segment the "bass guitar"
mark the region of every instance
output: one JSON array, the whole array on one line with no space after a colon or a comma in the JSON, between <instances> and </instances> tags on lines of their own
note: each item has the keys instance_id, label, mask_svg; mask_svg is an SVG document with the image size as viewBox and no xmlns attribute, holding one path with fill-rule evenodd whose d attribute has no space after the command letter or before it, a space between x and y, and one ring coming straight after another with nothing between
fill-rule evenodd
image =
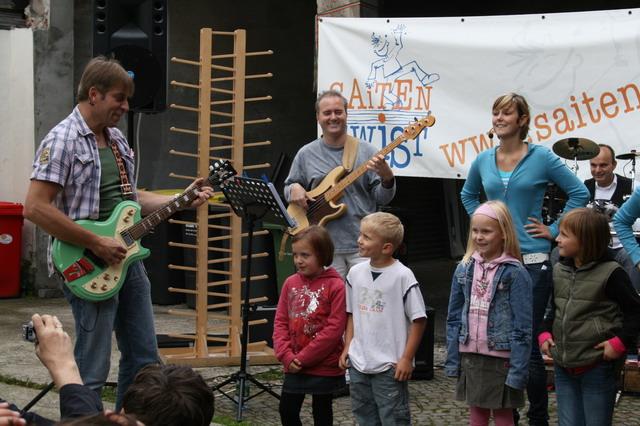
<instances>
[{"instance_id":1,"label":"bass guitar","mask_svg":"<svg viewBox=\"0 0 640 426\"><path fill-rule=\"evenodd\" d=\"M149 257L150 251L140 245L140 239L157 225L165 220L177 211L189 205L197 196L198 190L207 183L212 186L217 185L237 174L228 161L220 161L215 163L209 177L195 187L183 193L143 219L141 215L141 206L133 201L124 201L118 204L106 221L79 220L74 223L101 236L113 237L128 250L126 256L119 264L109 266L106 262L89 250L79 246L73 245L59 239L54 239L52 247L52 258L56 269L63 275L65 283L74 294L83 299L93 301L107 300L117 294L124 282L128 268L132 262Z\"/></svg>"},{"instance_id":2,"label":"bass guitar","mask_svg":"<svg viewBox=\"0 0 640 426\"><path fill-rule=\"evenodd\" d=\"M367 171L367 161L354 170L340 181L346 171L343 166L339 166L329 172L319 185L306 193L316 201L308 202L306 210L291 202L287 209L288 213L297 223L296 227L288 230L292 235L311 225L318 225L323 226L329 221L342 215L347 208L346 204L335 204L345 189ZM414 139L427 127L435 125L435 116L428 115L405 128L400 136L380 150L375 156L388 154L403 142L410 139Z\"/></svg>"}]
</instances>

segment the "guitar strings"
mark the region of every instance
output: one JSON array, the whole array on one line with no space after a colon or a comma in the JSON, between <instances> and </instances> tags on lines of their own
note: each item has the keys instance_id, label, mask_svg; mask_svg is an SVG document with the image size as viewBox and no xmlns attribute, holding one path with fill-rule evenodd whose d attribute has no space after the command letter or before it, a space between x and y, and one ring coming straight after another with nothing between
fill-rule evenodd
<instances>
[{"instance_id":1,"label":"guitar strings","mask_svg":"<svg viewBox=\"0 0 640 426\"><path fill-rule=\"evenodd\" d=\"M198 190L208 181L211 182L214 176L213 174L202 182L198 183L195 187L183 193L176 199L171 200L155 211L151 214L157 214L161 210L165 209L169 206L177 202L185 206L192 202L196 198L195 193ZM148 232L145 225L140 221L128 228L126 232L138 234L142 231L143 234ZM183 199L186 196L188 200L185 204Z\"/></svg>"},{"instance_id":2,"label":"guitar strings","mask_svg":"<svg viewBox=\"0 0 640 426\"><path fill-rule=\"evenodd\" d=\"M316 201L310 202L307 205L307 209L298 214L294 216L295 219L299 219L303 217L307 217L310 215L315 213L331 203L332 200L327 200L326 194L330 191L334 190L337 186L334 186L327 189L326 191L319 195ZM339 182L340 183L350 180L345 187L351 184L365 172L360 172L361 169L366 169L366 163L364 163L356 169L349 173L344 176ZM345 192L343 190L339 192Z\"/></svg>"},{"instance_id":3,"label":"guitar strings","mask_svg":"<svg viewBox=\"0 0 640 426\"><path fill-rule=\"evenodd\" d=\"M315 199L317 200L308 204L308 208L301 213L295 216L296 219L301 217L301 214L308 216L309 214L313 214L327 205L330 204L334 197L328 200L326 196L329 191L334 191L337 185L346 183L343 190L338 192L341 193L350 185L367 172L367 161L357 168L344 176L338 181L336 185L329 188L321 194L319 195L320 199Z\"/></svg>"}]
</instances>

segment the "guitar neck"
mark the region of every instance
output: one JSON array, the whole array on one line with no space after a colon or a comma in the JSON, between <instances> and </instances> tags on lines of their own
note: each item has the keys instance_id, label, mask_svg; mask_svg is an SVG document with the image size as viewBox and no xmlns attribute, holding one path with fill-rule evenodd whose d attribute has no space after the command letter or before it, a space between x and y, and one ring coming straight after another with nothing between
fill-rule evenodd
<instances>
[{"instance_id":1,"label":"guitar neck","mask_svg":"<svg viewBox=\"0 0 640 426\"><path fill-rule=\"evenodd\" d=\"M196 187L184 192L178 197L170 201L138 222L128 229L128 231L131 237L136 240L143 236L156 226L168 218L173 214L189 205L193 200L197 198L197 192L205 182L211 182L211 176L204 181L196 185Z\"/></svg>"},{"instance_id":2,"label":"guitar neck","mask_svg":"<svg viewBox=\"0 0 640 426\"><path fill-rule=\"evenodd\" d=\"M357 168L347 175L344 179L340 180L337 184L325 192L324 197L325 195L326 200L332 200L337 197L351 184L367 171L367 161L362 164ZM385 156L407 139L406 135L403 132L401 135L377 153L376 153L374 157L381 155Z\"/></svg>"}]
</instances>

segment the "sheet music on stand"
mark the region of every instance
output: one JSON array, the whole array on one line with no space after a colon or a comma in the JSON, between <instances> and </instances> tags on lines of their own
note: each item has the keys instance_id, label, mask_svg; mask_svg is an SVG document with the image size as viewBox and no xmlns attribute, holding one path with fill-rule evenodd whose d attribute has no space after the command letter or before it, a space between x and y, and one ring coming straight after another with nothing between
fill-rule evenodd
<instances>
[{"instance_id":1,"label":"sheet music on stand","mask_svg":"<svg viewBox=\"0 0 640 426\"><path fill-rule=\"evenodd\" d=\"M223 183L220 187L223 193L232 207L236 215L240 217L246 217L248 212L256 215L256 219L273 223L287 227L294 228L298 225L295 220L290 217L274 185L261 179L236 176ZM260 206L264 209L261 215L256 214Z\"/></svg>"}]
</instances>

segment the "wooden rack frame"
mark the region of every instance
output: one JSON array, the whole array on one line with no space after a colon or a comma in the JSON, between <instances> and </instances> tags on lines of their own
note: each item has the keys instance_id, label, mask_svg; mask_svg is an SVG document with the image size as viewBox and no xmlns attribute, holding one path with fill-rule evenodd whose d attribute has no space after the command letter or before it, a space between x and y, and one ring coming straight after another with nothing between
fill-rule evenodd
<instances>
[{"instance_id":1,"label":"wooden rack frame","mask_svg":"<svg viewBox=\"0 0 640 426\"><path fill-rule=\"evenodd\" d=\"M177 220L169 222L197 226L196 244L172 243L168 244L196 251L196 267L169 264L169 268L195 272L195 290L173 288L169 291L194 294L196 299L195 313L171 310L170 314L195 318L195 334L169 334L170 337L192 340L194 346L187 348L164 348L159 351L165 362L205 366L240 365L240 336L242 328L242 285L245 281L242 265L242 243L247 234L242 232L242 219L234 214L228 205L226 212L210 215L209 206L205 204L197 209L197 219L195 223ZM272 73L253 75L246 75L246 58L250 56L270 55L272 51L246 52L246 31L220 32L205 28L200 30L200 58L198 62L175 58L171 61L199 67L199 85L174 81L170 84L200 91L198 108L172 104L172 108L198 113L198 130L191 130L172 127L171 131L196 135L198 139L198 153L170 150L175 155L197 158L197 176L208 176L210 163L218 159L228 159L239 174L246 170L270 167L269 163L250 165L244 165L244 149L270 145L270 141L244 143L244 126L271 122L270 118L245 121L245 102L270 100L271 96L245 98L245 80L271 77ZM250 343L247 349L252 364L277 364L273 349L268 347L266 341ZM214 40L220 40L223 47L230 36L233 40L233 52L213 55ZM228 300L223 303L208 305L208 296L216 296ZM212 220L228 219L230 226L210 224ZM210 251L222 252L222 258L209 260ZM209 282L209 274L217 274L226 278L217 281ZM209 229L219 230L222 236L209 237ZM265 324L267 319L251 321L248 325ZM210 320L222 320L222 325L209 326ZM251 281L265 279L267 275L251 276ZM252 258L266 257L269 253L254 253ZM176 177L192 180L196 177L171 174ZM251 303L266 301L266 297L251 299ZM225 248L209 244L225 242ZM256 231L254 235L264 235L269 231ZM209 312L220 308L228 312ZM231 66L219 64L231 61ZM228 292L221 286L227 286ZM226 335L218 333L227 331Z\"/></svg>"}]
</instances>

